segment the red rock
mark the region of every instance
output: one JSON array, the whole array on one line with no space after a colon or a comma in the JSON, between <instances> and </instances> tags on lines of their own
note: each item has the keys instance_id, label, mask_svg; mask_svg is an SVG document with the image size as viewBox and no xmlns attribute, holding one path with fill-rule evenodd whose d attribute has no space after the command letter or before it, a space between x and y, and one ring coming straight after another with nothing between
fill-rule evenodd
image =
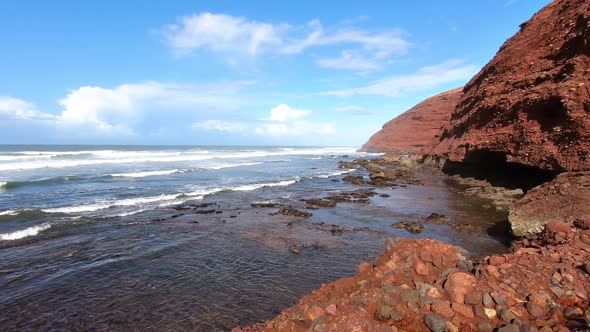
<instances>
[{"instance_id":1,"label":"red rock","mask_svg":"<svg viewBox=\"0 0 590 332\"><path fill-rule=\"evenodd\" d=\"M530 301L526 303L526 308L530 315L533 317L537 318L543 316L545 312L544 311L542 307Z\"/></svg>"},{"instance_id":2,"label":"red rock","mask_svg":"<svg viewBox=\"0 0 590 332\"><path fill-rule=\"evenodd\" d=\"M499 265L505 263L506 260L505 257L501 256L491 256L489 259L490 266L491 265Z\"/></svg>"},{"instance_id":3,"label":"red rock","mask_svg":"<svg viewBox=\"0 0 590 332\"><path fill-rule=\"evenodd\" d=\"M556 233L560 233L561 232L567 234L571 232L571 227L566 223L562 221L553 221L551 222L550 222L545 225L545 229L550 232Z\"/></svg>"},{"instance_id":4,"label":"red rock","mask_svg":"<svg viewBox=\"0 0 590 332\"><path fill-rule=\"evenodd\" d=\"M487 265L489 266L485 266L484 270L486 273L494 278L499 278L500 276L500 274L498 270L495 266L491 265Z\"/></svg>"},{"instance_id":5,"label":"red rock","mask_svg":"<svg viewBox=\"0 0 590 332\"><path fill-rule=\"evenodd\" d=\"M576 227L583 230L589 230L590 228L590 215L586 215L576 219L574 222L575 227Z\"/></svg>"},{"instance_id":6,"label":"red rock","mask_svg":"<svg viewBox=\"0 0 590 332\"><path fill-rule=\"evenodd\" d=\"M454 312L451 308L451 303L448 301L436 301L431 304L431 310L435 313L439 315L448 319L452 318L454 316Z\"/></svg>"},{"instance_id":7,"label":"red rock","mask_svg":"<svg viewBox=\"0 0 590 332\"><path fill-rule=\"evenodd\" d=\"M552 181L546 183L531 190L522 198L510 207L508 217L512 231L517 236L527 236L537 234L541 232L545 224L559 220L568 222L572 222L577 219L582 215L590 214L590 187L586 185L590 182L590 172L569 172L560 174ZM568 235L572 227L561 224L552 226L551 232L564 232ZM560 188L568 183L567 195L563 195Z\"/></svg>"},{"instance_id":8,"label":"red rock","mask_svg":"<svg viewBox=\"0 0 590 332\"><path fill-rule=\"evenodd\" d=\"M373 264L366 262L361 262L359 265L359 272L362 273L368 271L373 268Z\"/></svg>"},{"instance_id":9,"label":"red rock","mask_svg":"<svg viewBox=\"0 0 590 332\"><path fill-rule=\"evenodd\" d=\"M326 312L320 307L316 305L315 304L312 308L307 311L306 315L309 320L312 321L324 315L325 315Z\"/></svg>"},{"instance_id":10,"label":"red rock","mask_svg":"<svg viewBox=\"0 0 590 332\"><path fill-rule=\"evenodd\" d=\"M452 302L452 307L453 311L459 314L468 318L473 318L475 317L473 309L471 305L460 303L454 302L453 304Z\"/></svg>"},{"instance_id":11,"label":"red rock","mask_svg":"<svg viewBox=\"0 0 590 332\"><path fill-rule=\"evenodd\" d=\"M410 152L421 153L424 146L430 145L433 139L440 134L443 126L447 124L454 109L462 93L462 89L459 88L436 95L427 99L385 124L382 129L371 137L368 142L363 145L362 150L374 152Z\"/></svg>"},{"instance_id":12,"label":"red rock","mask_svg":"<svg viewBox=\"0 0 590 332\"><path fill-rule=\"evenodd\" d=\"M465 303L468 304L473 305L477 305L482 304L482 293L479 291L474 291L466 294L465 299Z\"/></svg>"},{"instance_id":13,"label":"red rock","mask_svg":"<svg viewBox=\"0 0 590 332\"><path fill-rule=\"evenodd\" d=\"M326 313L333 316L337 315L338 311L337 310L337 306L334 304L330 304L324 309Z\"/></svg>"},{"instance_id":14,"label":"red rock","mask_svg":"<svg viewBox=\"0 0 590 332\"><path fill-rule=\"evenodd\" d=\"M590 10L587 0L557 0L551 2L520 27L520 31L506 41L492 60L466 84L463 95L452 115L450 124L445 127L440 142L430 153L455 161L474 161L481 152L498 153L510 162L557 171L571 171L590 170L590 93L588 89L590 85L590 54L588 43L590 32L588 25Z\"/></svg>"},{"instance_id":15,"label":"red rock","mask_svg":"<svg viewBox=\"0 0 590 332\"><path fill-rule=\"evenodd\" d=\"M468 273L464 272L456 272L451 274L450 274L447 280L444 285L444 288L453 302L464 303L465 295L473 290L477 281L474 276Z\"/></svg>"},{"instance_id":16,"label":"red rock","mask_svg":"<svg viewBox=\"0 0 590 332\"><path fill-rule=\"evenodd\" d=\"M415 267L414 268L416 273L420 275L428 275L430 270L428 266L427 265L423 263L418 261L415 265Z\"/></svg>"}]
</instances>

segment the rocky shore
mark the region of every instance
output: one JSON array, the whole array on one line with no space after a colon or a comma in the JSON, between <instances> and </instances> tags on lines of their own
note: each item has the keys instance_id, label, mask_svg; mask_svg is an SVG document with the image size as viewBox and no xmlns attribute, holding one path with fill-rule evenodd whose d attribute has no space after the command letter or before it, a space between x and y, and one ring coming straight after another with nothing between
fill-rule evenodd
<instances>
[{"instance_id":1,"label":"rocky shore","mask_svg":"<svg viewBox=\"0 0 590 332\"><path fill-rule=\"evenodd\" d=\"M589 220L576 221L576 226L563 222L550 222L538 237L516 242L509 254L471 260L466 257L467 253L462 249L430 239L389 239L387 248L374 262L362 263L356 276L324 285L278 316L275 320L234 331L503 331L584 331L590 318L588 307L590 238Z\"/></svg>"},{"instance_id":2,"label":"rocky shore","mask_svg":"<svg viewBox=\"0 0 590 332\"><path fill-rule=\"evenodd\" d=\"M357 275L323 285L272 320L233 331L565 331L590 331L590 163L590 80L590 3L585 0L555 0L520 26L520 31L503 45L493 59L462 88L431 97L388 123L365 144L364 150L396 153L377 160L359 160L341 164L342 168L365 168L369 176L351 175L342 179L352 184L386 188L422 184L416 170L433 167L448 175L447 181L457 186L465 197L476 197L486 202L481 208L506 211L505 231L515 236L508 254L473 258L463 249L431 239L387 239L387 249L373 262L361 263ZM392 228L408 230L408 234L420 234L428 224L445 224L454 227L444 215L433 213L422 220L399 221L392 224ZM471 225L455 225L467 229Z\"/></svg>"}]
</instances>

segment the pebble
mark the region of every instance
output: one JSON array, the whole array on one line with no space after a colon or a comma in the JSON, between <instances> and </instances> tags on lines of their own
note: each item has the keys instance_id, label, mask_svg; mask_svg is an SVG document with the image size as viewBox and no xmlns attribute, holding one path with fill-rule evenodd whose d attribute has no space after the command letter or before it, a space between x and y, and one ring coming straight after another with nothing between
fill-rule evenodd
<instances>
[{"instance_id":1,"label":"pebble","mask_svg":"<svg viewBox=\"0 0 590 332\"><path fill-rule=\"evenodd\" d=\"M447 321L435 314L426 314L424 317L424 321L425 325L429 328L430 331L435 332L446 332L447 330Z\"/></svg>"}]
</instances>

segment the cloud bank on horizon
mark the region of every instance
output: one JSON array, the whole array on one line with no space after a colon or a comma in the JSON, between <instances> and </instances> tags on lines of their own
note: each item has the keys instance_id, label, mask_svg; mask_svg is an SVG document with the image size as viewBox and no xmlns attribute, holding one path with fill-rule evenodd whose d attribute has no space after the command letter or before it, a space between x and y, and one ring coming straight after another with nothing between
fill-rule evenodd
<instances>
[{"instance_id":1,"label":"cloud bank on horizon","mask_svg":"<svg viewBox=\"0 0 590 332\"><path fill-rule=\"evenodd\" d=\"M117 35L117 40L94 38L98 47L119 46L132 53L134 44L149 52L124 64L118 63L116 54L86 58L96 64L96 68L82 58L57 49L51 49L51 55L71 60L72 70L65 66L55 68L35 57L18 61L12 65L0 64L0 69L20 68L25 74L32 61L39 74L31 77L19 76L17 83L6 76L0 80L0 144L31 143L226 144L360 145L385 122L429 95L462 85L488 60L472 52L463 44L473 33L458 34L458 27L467 22L454 22L446 27L411 23L398 14L390 22L379 10L352 17L345 12L318 17L298 14L272 16L271 12L260 11L246 15L207 10L160 15L156 9L143 13L145 20L128 21L138 32L129 38ZM42 36L15 30L29 50L43 49ZM539 7L514 3L510 10L520 6L514 16L522 21ZM27 88L27 82L41 79L51 92L38 92ZM74 38L69 40L74 53L84 47L83 42ZM147 24L153 16L169 19L170 14L175 18L156 25ZM433 14L414 18L426 22L439 19ZM13 41L15 54L25 46ZM502 33L492 43L505 40L507 33ZM66 26L55 34L67 34L71 28ZM501 3L495 11L505 14L506 8ZM443 37L446 43L440 52L438 40ZM82 80L74 68L83 68ZM456 20L458 16L449 14L448 20ZM494 48L483 54L493 54Z\"/></svg>"}]
</instances>

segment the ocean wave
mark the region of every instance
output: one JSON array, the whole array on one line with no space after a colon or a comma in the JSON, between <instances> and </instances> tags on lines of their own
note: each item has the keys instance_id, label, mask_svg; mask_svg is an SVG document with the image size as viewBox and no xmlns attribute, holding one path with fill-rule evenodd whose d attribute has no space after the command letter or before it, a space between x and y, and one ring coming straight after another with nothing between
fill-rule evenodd
<instances>
[{"instance_id":1,"label":"ocean wave","mask_svg":"<svg viewBox=\"0 0 590 332\"><path fill-rule=\"evenodd\" d=\"M4 181L0 181L0 189L6 188L7 184L9 183Z\"/></svg>"},{"instance_id":2,"label":"ocean wave","mask_svg":"<svg viewBox=\"0 0 590 332\"><path fill-rule=\"evenodd\" d=\"M110 176L115 177L124 177L139 178L153 176L169 175L172 174L179 172L178 168L173 170L151 171L137 172L127 173L109 174Z\"/></svg>"},{"instance_id":3,"label":"ocean wave","mask_svg":"<svg viewBox=\"0 0 590 332\"><path fill-rule=\"evenodd\" d=\"M230 164L221 164L204 167L202 168L213 170L220 170L220 169L236 167L250 166L262 164L264 162L252 162L248 163Z\"/></svg>"},{"instance_id":4,"label":"ocean wave","mask_svg":"<svg viewBox=\"0 0 590 332\"><path fill-rule=\"evenodd\" d=\"M51 224L47 223L39 225L30 227L28 228L12 232L0 234L0 240L8 241L15 240L37 235L41 232L51 228Z\"/></svg>"},{"instance_id":5,"label":"ocean wave","mask_svg":"<svg viewBox=\"0 0 590 332\"><path fill-rule=\"evenodd\" d=\"M51 213L68 214L85 213L119 207L134 206L142 207L143 211L139 211L130 214L138 213L147 210L144 206L157 203L157 206L162 207L180 204L189 200L202 199L206 196L226 191L250 191L266 187L287 186L299 182L301 178L297 177L293 179L275 182L259 183L235 186L230 186L207 188L189 192L165 195L142 197L133 198L118 200L102 201L90 204L50 208L45 208L38 210L44 213ZM128 210L117 215L128 215Z\"/></svg>"},{"instance_id":6,"label":"ocean wave","mask_svg":"<svg viewBox=\"0 0 590 332\"><path fill-rule=\"evenodd\" d=\"M318 175L315 177L320 178L327 178L335 176L337 176L349 173L354 171L357 169L344 169L346 170L341 170L333 172L333 173Z\"/></svg>"},{"instance_id":7,"label":"ocean wave","mask_svg":"<svg viewBox=\"0 0 590 332\"><path fill-rule=\"evenodd\" d=\"M29 170L43 168L59 168L74 167L105 164L112 164L155 163L159 163L189 161L198 161L216 159L237 159L258 158L274 156L295 155L329 155L345 153L353 153L357 150L353 148L317 148L313 149L300 149L262 150L257 150L245 152L228 152L222 151L214 153L207 151L160 152L139 152L111 151L100 153L96 151L91 153L99 158L92 159L56 159L37 161L26 161L10 163L0 163L0 171L6 171ZM72 152L73 154L82 152Z\"/></svg>"},{"instance_id":8,"label":"ocean wave","mask_svg":"<svg viewBox=\"0 0 590 332\"><path fill-rule=\"evenodd\" d=\"M7 215L12 216L18 214L18 211L12 210L6 210L4 211L0 211L0 216L5 216Z\"/></svg>"}]
</instances>

